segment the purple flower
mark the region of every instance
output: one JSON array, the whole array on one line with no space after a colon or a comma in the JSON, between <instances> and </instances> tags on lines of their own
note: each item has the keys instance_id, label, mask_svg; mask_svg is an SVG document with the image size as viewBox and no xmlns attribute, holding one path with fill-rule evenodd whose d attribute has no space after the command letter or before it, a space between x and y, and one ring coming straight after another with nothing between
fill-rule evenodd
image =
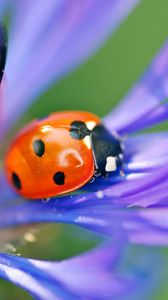
<instances>
[{"instance_id":1,"label":"purple flower","mask_svg":"<svg viewBox=\"0 0 168 300\"><path fill-rule=\"evenodd\" d=\"M116 130L125 140L124 165L124 176L115 175L106 179L100 178L84 187L83 192L79 195L68 195L62 198L58 197L46 203L42 201L27 201L20 198L12 192L6 182L2 168L0 175L0 228L18 225L42 222L59 222L76 224L103 235L113 237L118 240L114 245L102 248L61 263L40 261L18 257L7 254L0 254L0 276L26 289L38 299L105 299L109 296L119 297L124 293L140 287L144 282L144 267L131 275L117 268L122 259L118 255L119 250L127 240L136 243L163 245L168 245L167 198L167 164L168 160L167 151L168 140L167 133L135 133L166 119L168 113L166 99L168 92L167 86L168 74L168 45L165 44L146 72L121 103L114 111L104 118L104 123L110 131ZM61 1L49 0L42 6L40 1L26 1L16 0L11 2L0 0L0 14L5 11L5 7L10 4L11 18L9 33L9 45L5 73L1 90L1 125L0 129L1 147L6 141L6 135L28 106L54 81L59 79L87 58L117 26L120 22L139 1L135 0L126 1L120 0L98 2L94 0L81 1Z\"/></svg>"},{"instance_id":2,"label":"purple flower","mask_svg":"<svg viewBox=\"0 0 168 300\"><path fill-rule=\"evenodd\" d=\"M31 259L27 259L10 255L5 253L0 255L0 275L1 277L11 281L21 287L22 287L39 299L82 299L78 297L93 299L104 299L109 296L116 296L116 295L130 292L130 288L136 285L135 278L130 276L127 278L122 273L122 277L117 270L116 260L118 263L119 250L120 252L118 245L117 247L108 249L109 247L99 248L74 258L69 259L62 262L56 262L42 261ZM109 268L113 267L113 273L112 275ZM96 284L93 283L94 280Z\"/></svg>"}]
</instances>

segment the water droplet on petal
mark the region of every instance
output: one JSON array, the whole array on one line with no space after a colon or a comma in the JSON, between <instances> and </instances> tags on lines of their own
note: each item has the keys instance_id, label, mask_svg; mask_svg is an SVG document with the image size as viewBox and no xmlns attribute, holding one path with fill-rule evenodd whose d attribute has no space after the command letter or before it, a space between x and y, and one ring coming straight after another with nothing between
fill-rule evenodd
<instances>
[{"instance_id":1,"label":"water droplet on petal","mask_svg":"<svg viewBox=\"0 0 168 300\"><path fill-rule=\"evenodd\" d=\"M100 190L96 193L96 194L99 199L102 199L104 195L104 192Z\"/></svg>"},{"instance_id":2,"label":"water droplet on petal","mask_svg":"<svg viewBox=\"0 0 168 300\"><path fill-rule=\"evenodd\" d=\"M125 176L125 174L123 170L120 170L120 176L123 176L121 177Z\"/></svg>"}]
</instances>

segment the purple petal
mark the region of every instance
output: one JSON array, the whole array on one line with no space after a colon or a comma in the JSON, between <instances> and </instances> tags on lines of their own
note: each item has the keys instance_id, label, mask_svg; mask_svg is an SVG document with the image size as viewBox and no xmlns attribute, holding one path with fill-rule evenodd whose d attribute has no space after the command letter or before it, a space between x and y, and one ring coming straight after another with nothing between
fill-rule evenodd
<instances>
[{"instance_id":1,"label":"purple petal","mask_svg":"<svg viewBox=\"0 0 168 300\"><path fill-rule=\"evenodd\" d=\"M156 208L140 209L136 211L138 217L142 218L143 222L141 226L140 227L138 223L136 228L132 232L130 236L130 241L137 244L153 245L166 246L168 245L168 210L167 208L155 207ZM132 227L136 226L136 222L132 223ZM126 225L130 226L130 223Z\"/></svg>"},{"instance_id":2,"label":"purple petal","mask_svg":"<svg viewBox=\"0 0 168 300\"><path fill-rule=\"evenodd\" d=\"M150 273L145 265L145 270L142 268L131 275L124 272L122 273L117 270L118 262L116 258L123 248L120 243L113 247L109 246L99 248L77 257L60 262L41 261L32 259L27 259L7 254L0 254L0 277L12 282L26 290L34 296L42 300L47 299L85 299L83 298L98 300L121 295L126 292L127 294L135 290L143 284L150 278ZM144 276L142 281L142 271Z\"/></svg>"},{"instance_id":3,"label":"purple petal","mask_svg":"<svg viewBox=\"0 0 168 300\"><path fill-rule=\"evenodd\" d=\"M148 126L151 126L158 122L167 119L168 115L168 106L164 101L168 96L168 42L166 42L152 62L144 74L131 90L128 94L113 112L112 112L105 118L105 122L108 127L112 129L115 129L121 134L132 132L136 130L140 130Z\"/></svg>"},{"instance_id":4,"label":"purple petal","mask_svg":"<svg viewBox=\"0 0 168 300\"><path fill-rule=\"evenodd\" d=\"M120 174L114 174L105 179L96 179L93 185L89 184L87 186L88 190L92 191L105 190L110 189L111 196L118 198L118 194L117 190L120 190L120 197L125 190L132 192L134 185L134 180L138 178L140 185L143 181L142 178L146 175L158 173L159 168L168 164L168 156L167 152L168 144L168 136L166 132L161 132L163 133L144 134L132 136L125 140L124 145L125 145L123 166L124 176L120 176ZM149 205L150 201L148 198L145 203ZM144 180L146 183L146 178ZM86 190L86 187L83 188ZM142 190L145 191L145 188ZM118 202L121 200L117 200Z\"/></svg>"},{"instance_id":5,"label":"purple petal","mask_svg":"<svg viewBox=\"0 0 168 300\"><path fill-rule=\"evenodd\" d=\"M168 145L168 136L167 132L162 132L158 133L153 133L141 134L134 136L129 137L125 142L125 166L126 172L132 172L139 171L143 172L147 171L149 172L152 168L157 167L165 163L168 163L168 151L167 153Z\"/></svg>"},{"instance_id":6,"label":"purple petal","mask_svg":"<svg viewBox=\"0 0 168 300\"><path fill-rule=\"evenodd\" d=\"M2 228L10 226L39 222L60 222L73 224L84 227L97 233L112 236L118 232L124 232L130 241L145 243L146 239L146 232L150 232L151 236L154 236L155 244L159 237L165 236L161 243L168 244L168 230L166 230L167 223L163 222L163 226L148 218L148 211L150 212L152 208L146 208L146 215L143 213L144 209L137 209L126 206L134 206L139 196L140 207L142 200L142 206L144 205L143 201L147 201L148 195L155 198L156 194L151 191L154 187L161 184L164 179L168 177L168 168L165 167L160 169L155 173L140 180L134 180L134 182L126 182L125 185L118 184L113 187L110 187L102 192L102 197L99 197L99 193L86 193L82 195L59 197L50 200L49 202L45 203L39 200L37 201L26 201L16 198L16 201L6 202L2 202L0 210L0 227ZM161 197L161 193L157 196ZM148 243L152 243L151 239ZM138 236L138 239L134 238Z\"/></svg>"},{"instance_id":7,"label":"purple petal","mask_svg":"<svg viewBox=\"0 0 168 300\"><path fill-rule=\"evenodd\" d=\"M37 96L41 92L50 84L55 80L59 79L68 72L78 65L92 53L116 28L119 24L140 0L134 0L126 1L118 0L99 2L99 5L96 0L76 1L58 1L50 0L42 6L40 0L27 2L16 0L15 5L9 38L9 49L6 70L7 83L6 100L6 106L5 110L7 126L11 125Z\"/></svg>"}]
</instances>

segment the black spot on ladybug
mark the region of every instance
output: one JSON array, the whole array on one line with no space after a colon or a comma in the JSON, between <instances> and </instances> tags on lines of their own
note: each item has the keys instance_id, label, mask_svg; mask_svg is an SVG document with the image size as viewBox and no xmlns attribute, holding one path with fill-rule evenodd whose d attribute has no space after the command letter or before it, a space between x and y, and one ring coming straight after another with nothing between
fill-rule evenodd
<instances>
[{"instance_id":1,"label":"black spot on ladybug","mask_svg":"<svg viewBox=\"0 0 168 300\"><path fill-rule=\"evenodd\" d=\"M21 182L19 177L14 171L12 174L12 181L15 188L19 190L21 189Z\"/></svg>"},{"instance_id":2,"label":"black spot on ladybug","mask_svg":"<svg viewBox=\"0 0 168 300\"><path fill-rule=\"evenodd\" d=\"M44 154L45 150L45 146L43 141L39 139L40 140L35 140L33 143L33 148L34 152L37 156L42 157Z\"/></svg>"},{"instance_id":3,"label":"black spot on ladybug","mask_svg":"<svg viewBox=\"0 0 168 300\"><path fill-rule=\"evenodd\" d=\"M88 135L90 135L91 131L89 130L84 122L80 121L74 121L71 123L70 134L74 139L80 140L84 138Z\"/></svg>"},{"instance_id":4,"label":"black spot on ladybug","mask_svg":"<svg viewBox=\"0 0 168 300\"><path fill-rule=\"evenodd\" d=\"M65 181L65 174L62 172L56 172L53 177L54 183L58 185L63 185Z\"/></svg>"}]
</instances>

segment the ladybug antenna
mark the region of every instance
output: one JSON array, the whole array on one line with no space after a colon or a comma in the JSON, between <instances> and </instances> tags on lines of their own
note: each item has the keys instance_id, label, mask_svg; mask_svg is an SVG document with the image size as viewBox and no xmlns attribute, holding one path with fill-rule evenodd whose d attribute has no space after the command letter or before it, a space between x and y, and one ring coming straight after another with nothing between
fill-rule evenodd
<instances>
[{"instance_id":1,"label":"ladybug antenna","mask_svg":"<svg viewBox=\"0 0 168 300\"><path fill-rule=\"evenodd\" d=\"M7 34L5 28L3 24L0 24L0 84L3 76L6 60L7 50Z\"/></svg>"}]
</instances>

